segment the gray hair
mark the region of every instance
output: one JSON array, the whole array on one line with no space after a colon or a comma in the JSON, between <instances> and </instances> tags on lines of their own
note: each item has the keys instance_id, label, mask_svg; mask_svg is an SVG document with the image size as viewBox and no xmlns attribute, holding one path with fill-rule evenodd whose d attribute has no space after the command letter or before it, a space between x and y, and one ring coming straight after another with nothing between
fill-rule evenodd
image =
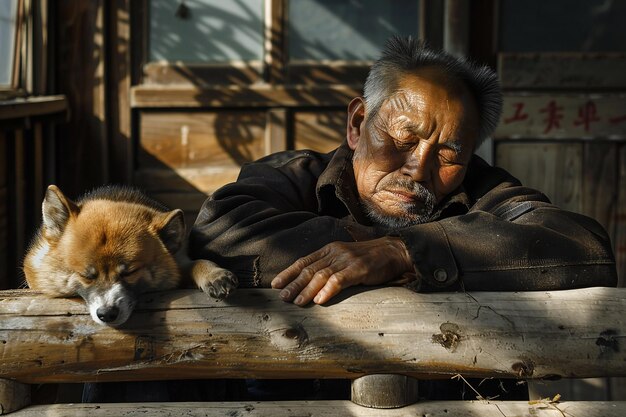
<instances>
[{"instance_id":1,"label":"gray hair","mask_svg":"<svg viewBox=\"0 0 626 417\"><path fill-rule=\"evenodd\" d=\"M494 132L502 113L503 101L502 91L496 73L487 66L480 66L464 58L457 58L444 51L438 51L430 49L423 42L411 37L394 36L388 40L381 57L372 65L364 86L364 95L366 107L370 121L378 112L384 101L388 97L397 89L402 75L410 74L424 67L439 67L448 75L463 82L474 96L480 120L479 132L476 147Z\"/></svg>"}]
</instances>

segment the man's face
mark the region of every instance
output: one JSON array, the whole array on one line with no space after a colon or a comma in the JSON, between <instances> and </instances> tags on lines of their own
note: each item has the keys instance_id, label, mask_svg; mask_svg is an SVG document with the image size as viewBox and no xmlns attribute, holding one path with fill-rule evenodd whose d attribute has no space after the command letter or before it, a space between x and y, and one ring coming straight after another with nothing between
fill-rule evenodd
<instances>
[{"instance_id":1,"label":"man's face","mask_svg":"<svg viewBox=\"0 0 626 417\"><path fill-rule=\"evenodd\" d=\"M403 227L428 221L437 203L461 185L476 143L479 125L479 120L475 102L471 94L461 82L442 74L435 68L424 68L416 75L408 75L401 79L398 90L384 101L378 113L369 121L363 100L359 98L352 101L349 108L348 133L348 144L354 151L353 165L357 188L363 206L368 216L374 223L392 227Z\"/></svg>"}]
</instances>

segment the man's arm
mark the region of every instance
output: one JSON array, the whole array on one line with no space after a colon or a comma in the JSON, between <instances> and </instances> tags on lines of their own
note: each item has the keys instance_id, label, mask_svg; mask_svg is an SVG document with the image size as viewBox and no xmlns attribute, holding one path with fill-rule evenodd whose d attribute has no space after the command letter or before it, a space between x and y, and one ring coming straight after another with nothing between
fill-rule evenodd
<instances>
[{"instance_id":1,"label":"man's arm","mask_svg":"<svg viewBox=\"0 0 626 417\"><path fill-rule=\"evenodd\" d=\"M270 281L280 272L299 258L306 256L332 242L350 242L356 239L365 240L377 237L373 228L360 225L350 220L318 215L318 210L315 189L319 175L326 165L321 156L300 154L283 162L257 162L243 166L237 182L225 186L216 191L204 204L190 234L189 251L190 257L209 259L234 272L238 277L243 286L270 286Z\"/></svg>"},{"instance_id":2,"label":"man's arm","mask_svg":"<svg viewBox=\"0 0 626 417\"><path fill-rule=\"evenodd\" d=\"M419 231L424 225L411 227L399 232L409 251L417 269L419 279L415 284L417 289L424 291L451 290L457 289L499 291L552 290L597 286L616 286L617 276L610 241L604 229L594 220L588 217L559 209L548 202L546 197L534 190L511 183L503 183L481 198L469 213L441 220L432 224L429 231L431 238ZM438 242L434 248L432 242Z\"/></svg>"},{"instance_id":3,"label":"man's arm","mask_svg":"<svg viewBox=\"0 0 626 417\"><path fill-rule=\"evenodd\" d=\"M414 279L413 286L420 291L473 290L551 290L616 284L615 266L609 240L603 228L590 218L561 210L551 204L543 194L522 186L512 177L500 170L486 166L469 174L468 182L486 175L494 178L472 198L478 201L467 214L393 231L384 231L345 220L316 214L315 188L316 168L287 164L277 174L275 166L253 164L243 170L239 182L220 189L205 205L191 233L191 257L207 257L238 274L243 282L266 286L278 275L271 285L286 289L280 294L287 302L299 298L297 304L305 304L312 300L321 304L346 287L358 284L380 284L402 276L407 280ZM292 174L293 170L311 173L308 177Z\"/></svg>"},{"instance_id":4,"label":"man's arm","mask_svg":"<svg viewBox=\"0 0 626 417\"><path fill-rule=\"evenodd\" d=\"M483 197L467 214L389 232L390 236L365 242L330 244L310 255L300 259L276 277L272 284L275 288L285 288L280 296L301 306L311 301L322 304L347 287L359 284L382 284L402 274L417 291L449 291L461 289L491 291L557 290L595 286L616 286L617 278L610 242L603 228L591 218L561 210L548 202L546 197L534 190L511 183L503 183ZM395 236L400 238L395 241L389 241Z\"/></svg>"}]
</instances>

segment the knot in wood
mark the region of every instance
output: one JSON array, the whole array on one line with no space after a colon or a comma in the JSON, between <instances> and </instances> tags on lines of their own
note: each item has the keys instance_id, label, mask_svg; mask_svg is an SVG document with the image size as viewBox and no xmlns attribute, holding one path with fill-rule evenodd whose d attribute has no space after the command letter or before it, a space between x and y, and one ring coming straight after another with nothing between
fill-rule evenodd
<instances>
[{"instance_id":1,"label":"knot in wood","mask_svg":"<svg viewBox=\"0 0 626 417\"><path fill-rule=\"evenodd\" d=\"M279 349L284 350L293 350L300 349L306 345L308 341L308 335L303 327L298 324L298 325L286 328L277 329L270 332L270 338L273 345Z\"/></svg>"},{"instance_id":2,"label":"knot in wood","mask_svg":"<svg viewBox=\"0 0 626 417\"><path fill-rule=\"evenodd\" d=\"M528 378L533 376L534 370L534 362L528 359L523 359L522 361L514 363L512 366L512 370L515 372L518 377L523 378Z\"/></svg>"},{"instance_id":3,"label":"knot in wood","mask_svg":"<svg viewBox=\"0 0 626 417\"><path fill-rule=\"evenodd\" d=\"M600 347L601 355L608 353L617 353L620 351L617 331L613 329L608 329L602 332L596 340L595 344Z\"/></svg>"},{"instance_id":4,"label":"knot in wood","mask_svg":"<svg viewBox=\"0 0 626 417\"><path fill-rule=\"evenodd\" d=\"M432 335L432 342L439 344L448 350L454 352L458 346L461 339L459 326L453 323L447 322L440 326L441 333Z\"/></svg>"}]
</instances>

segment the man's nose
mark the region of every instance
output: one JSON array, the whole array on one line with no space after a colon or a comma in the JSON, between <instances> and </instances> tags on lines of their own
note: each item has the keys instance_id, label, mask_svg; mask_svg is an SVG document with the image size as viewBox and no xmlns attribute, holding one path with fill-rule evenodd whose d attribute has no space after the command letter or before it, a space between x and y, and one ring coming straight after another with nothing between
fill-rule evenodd
<instances>
[{"instance_id":1,"label":"man's nose","mask_svg":"<svg viewBox=\"0 0 626 417\"><path fill-rule=\"evenodd\" d=\"M430 144L422 140L412 152L406 154L405 163L401 169L401 173L410 177L413 181L423 183L428 183L431 179L434 160L434 147Z\"/></svg>"}]
</instances>

